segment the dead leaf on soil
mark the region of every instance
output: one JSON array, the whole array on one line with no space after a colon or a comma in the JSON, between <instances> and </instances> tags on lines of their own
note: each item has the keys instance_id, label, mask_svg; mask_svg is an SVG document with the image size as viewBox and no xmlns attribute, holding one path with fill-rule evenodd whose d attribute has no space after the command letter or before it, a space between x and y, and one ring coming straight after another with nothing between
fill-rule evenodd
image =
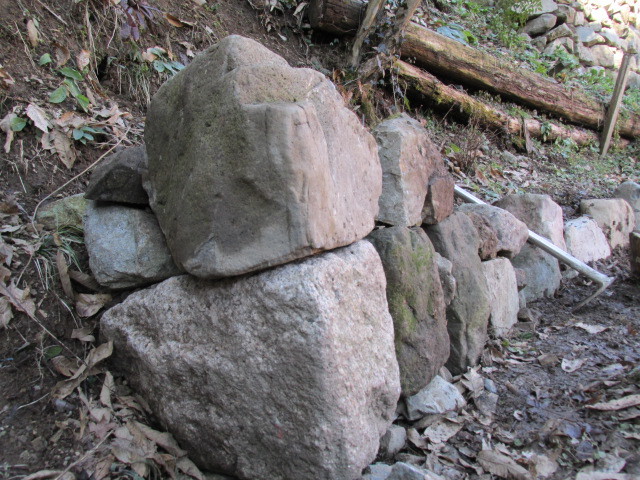
<instances>
[{"instance_id":1,"label":"dead leaf on soil","mask_svg":"<svg viewBox=\"0 0 640 480\"><path fill-rule=\"evenodd\" d=\"M17 116L13 113L9 113L0 120L0 129L5 132L6 136L4 145L4 149L5 153L9 153L11 148L12 143L14 138L14 132L11 128L11 124Z\"/></svg>"},{"instance_id":2,"label":"dead leaf on soil","mask_svg":"<svg viewBox=\"0 0 640 480\"><path fill-rule=\"evenodd\" d=\"M39 42L39 33L36 25L33 19L29 19L26 26L29 42L33 48L37 47Z\"/></svg>"},{"instance_id":3,"label":"dead leaf on soil","mask_svg":"<svg viewBox=\"0 0 640 480\"><path fill-rule=\"evenodd\" d=\"M72 145L71 141L64 132L56 128L49 133L52 140L54 148L63 164L69 169L71 169L76 160L76 153Z\"/></svg>"},{"instance_id":4,"label":"dead leaf on soil","mask_svg":"<svg viewBox=\"0 0 640 480\"><path fill-rule=\"evenodd\" d=\"M431 443L441 443L445 442L455 435L461 430L463 425L445 418L442 418L427 428L426 428L423 434Z\"/></svg>"},{"instance_id":5,"label":"dead leaf on soil","mask_svg":"<svg viewBox=\"0 0 640 480\"><path fill-rule=\"evenodd\" d=\"M527 461L531 472L536 479L542 478L546 478L550 476L557 471L559 467L558 463L554 460L545 455L537 454L533 454L527 457Z\"/></svg>"},{"instance_id":6,"label":"dead leaf on soil","mask_svg":"<svg viewBox=\"0 0 640 480\"><path fill-rule=\"evenodd\" d=\"M577 328L580 328L586 331L590 334L597 334L609 329L609 327L601 325L597 325L587 324L583 322L579 322L573 325L573 326Z\"/></svg>"},{"instance_id":7,"label":"dead leaf on soil","mask_svg":"<svg viewBox=\"0 0 640 480\"><path fill-rule=\"evenodd\" d=\"M51 362L55 370L62 375L68 377L72 377L75 373L79 367L78 362L75 360L59 355L59 356L52 358Z\"/></svg>"},{"instance_id":8,"label":"dead leaf on soil","mask_svg":"<svg viewBox=\"0 0 640 480\"><path fill-rule=\"evenodd\" d=\"M407 431L407 438L411 444L418 448L422 450L428 450L429 445L425 438L419 434L415 428L408 428Z\"/></svg>"},{"instance_id":9,"label":"dead leaf on soil","mask_svg":"<svg viewBox=\"0 0 640 480\"><path fill-rule=\"evenodd\" d=\"M22 290L12 283L6 285L0 282L0 294L7 298L10 303L18 310L26 314L31 317L35 317L36 306L34 300L31 298L29 286Z\"/></svg>"},{"instance_id":10,"label":"dead leaf on soil","mask_svg":"<svg viewBox=\"0 0 640 480\"><path fill-rule=\"evenodd\" d=\"M68 298L72 299L75 297L75 293L73 289L71 284L71 280L68 273L68 266L64 254L61 249L58 249L56 257L56 263L63 291Z\"/></svg>"},{"instance_id":11,"label":"dead leaf on soil","mask_svg":"<svg viewBox=\"0 0 640 480\"><path fill-rule=\"evenodd\" d=\"M72 330L71 339L77 339L83 342L95 342L95 337L91 334L93 329L90 327L85 327L81 328Z\"/></svg>"},{"instance_id":12,"label":"dead leaf on soil","mask_svg":"<svg viewBox=\"0 0 640 480\"><path fill-rule=\"evenodd\" d=\"M182 457L184 458L179 459L176 464L178 469L187 475L198 480L205 480L205 477L195 464L187 457Z\"/></svg>"},{"instance_id":13,"label":"dead leaf on soil","mask_svg":"<svg viewBox=\"0 0 640 480\"><path fill-rule=\"evenodd\" d=\"M25 477L23 477L23 480L39 480L51 478L58 476L63 472L59 470L41 470Z\"/></svg>"},{"instance_id":14,"label":"dead leaf on soil","mask_svg":"<svg viewBox=\"0 0 640 480\"><path fill-rule=\"evenodd\" d=\"M165 13L164 17L171 25L177 28L181 28L186 26L188 27L192 27L195 25L191 22L189 22L178 18L171 14L167 13Z\"/></svg>"},{"instance_id":15,"label":"dead leaf on soil","mask_svg":"<svg viewBox=\"0 0 640 480\"><path fill-rule=\"evenodd\" d=\"M571 359L563 358L561 364L561 369L568 373L572 373L576 371L580 368L587 362L587 358L577 359Z\"/></svg>"},{"instance_id":16,"label":"dead leaf on soil","mask_svg":"<svg viewBox=\"0 0 640 480\"><path fill-rule=\"evenodd\" d=\"M471 369L462 376L461 382L472 394L473 397L476 398L484 391L484 378L478 372L480 366Z\"/></svg>"},{"instance_id":17,"label":"dead leaf on soil","mask_svg":"<svg viewBox=\"0 0 640 480\"><path fill-rule=\"evenodd\" d=\"M13 247L5 243L0 235L0 265L4 263L5 265L10 266L13 258L14 252Z\"/></svg>"},{"instance_id":18,"label":"dead leaf on soil","mask_svg":"<svg viewBox=\"0 0 640 480\"><path fill-rule=\"evenodd\" d=\"M68 62L71 57L69 49L65 46L54 41L54 54L56 58L56 67L59 68L63 66Z\"/></svg>"},{"instance_id":19,"label":"dead leaf on soil","mask_svg":"<svg viewBox=\"0 0 640 480\"><path fill-rule=\"evenodd\" d=\"M628 396L618 399L586 406L587 410L588 409L603 411L615 411L628 408L633 407L640 405L640 394Z\"/></svg>"},{"instance_id":20,"label":"dead leaf on soil","mask_svg":"<svg viewBox=\"0 0 640 480\"><path fill-rule=\"evenodd\" d=\"M86 125L87 122L84 119L73 112L65 112L60 118L55 120L55 123L61 127L65 128L66 127L72 127L78 129Z\"/></svg>"},{"instance_id":21,"label":"dead leaf on soil","mask_svg":"<svg viewBox=\"0 0 640 480\"><path fill-rule=\"evenodd\" d=\"M115 384L113 376L108 370L105 374L105 378L101 389L100 396L100 401L104 406L109 408L113 408L111 400L111 395L115 390Z\"/></svg>"},{"instance_id":22,"label":"dead leaf on soil","mask_svg":"<svg viewBox=\"0 0 640 480\"><path fill-rule=\"evenodd\" d=\"M542 366L551 366L557 364L560 360L558 356L554 354L543 354L539 356L538 355L537 359Z\"/></svg>"},{"instance_id":23,"label":"dead leaf on soil","mask_svg":"<svg viewBox=\"0 0 640 480\"><path fill-rule=\"evenodd\" d=\"M186 451L180 448L177 442L171 434L167 432L159 432L141 423L134 421L134 425L144 434L146 438L158 445L176 457L180 457L186 455Z\"/></svg>"},{"instance_id":24,"label":"dead leaf on soil","mask_svg":"<svg viewBox=\"0 0 640 480\"><path fill-rule=\"evenodd\" d=\"M522 480L533 480L531 474L523 467L507 456L500 453L494 450L483 450L478 453L477 460L484 469L493 474L505 479Z\"/></svg>"},{"instance_id":25,"label":"dead leaf on soil","mask_svg":"<svg viewBox=\"0 0 640 480\"><path fill-rule=\"evenodd\" d=\"M51 126L46 113L42 108L30 103L26 109L26 114L33 122L34 126L46 134Z\"/></svg>"},{"instance_id":26,"label":"dead leaf on soil","mask_svg":"<svg viewBox=\"0 0 640 480\"><path fill-rule=\"evenodd\" d=\"M76 310L79 316L84 318L93 316L111 300L111 295L107 294L78 294L76 300Z\"/></svg>"},{"instance_id":27,"label":"dead leaf on soil","mask_svg":"<svg viewBox=\"0 0 640 480\"><path fill-rule=\"evenodd\" d=\"M89 289L94 291L99 290L100 286L96 280L92 276L85 273L74 270L69 270L68 273L70 278L74 281Z\"/></svg>"},{"instance_id":28,"label":"dead leaf on soil","mask_svg":"<svg viewBox=\"0 0 640 480\"><path fill-rule=\"evenodd\" d=\"M206 0L191 0L199 6L202 6L206 4Z\"/></svg>"},{"instance_id":29,"label":"dead leaf on soil","mask_svg":"<svg viewBox=\"0 0 640 480\"><path fill-rule=\"evenodd\" d=\"M13 312L12 312L9 300L5 297L0 297L0 328L6 328L13 317Z\"/></svg>"},{"instance_id":30,"label":"dead leaf on soil","mask_svg":"<svg viewBox=\"0 0 640 480\"><path fill-rule=\"evenodd\" d=\"M84 49L80 51L80 52L76 57L76 62L78 69L82 71L83 70L89 65L90 61L91 55L90 51Z\"/></svg>"},{"instance_id":31,"label":"dead leaf on soil","mask_svg":"<svg viewBox=\"0 0 640 480\"><path fill-rule=\"evenodd\" d=\"M640 432L634 432L622 431L624 432L620 432L623 437L628 439L632 439L640 441Z\"/></svg>"},{"instance_id":32,"label":"dead leaf on soil","mask_svg":"<svg viewBox=\"0 0 640 480\"><path fill-rule=\"evenodd\" d=\"M99 346L91 350L85 361L71 378L57 383L52 391L52 396L58 398L62 399L66 397L74 391L76 387L80 385L87 377L93 373L93 368L99 363L110 356L113 351L113 343L110 341Z\"/></svg>"},{"instance_id":33,"label":"dead leaf on soil","mask_svg":"<svg viewBox=\"0 0 640 480\"><path fill-rule=\"evenodd\" d=\"M10 88L15 82L13 79L4 68L1 63L0 66L0 89L7 90L11 89Z\"/></svg>"}]
</instances>

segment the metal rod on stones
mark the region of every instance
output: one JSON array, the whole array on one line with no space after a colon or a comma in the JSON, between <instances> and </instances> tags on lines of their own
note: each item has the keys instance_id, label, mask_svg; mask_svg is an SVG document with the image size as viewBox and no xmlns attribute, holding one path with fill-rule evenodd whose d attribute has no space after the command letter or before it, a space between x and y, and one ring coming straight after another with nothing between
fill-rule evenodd
<instances>
[{"instance_id":1,"label":"metal rod on stones","mask_svg":"<svg viewBox=\"0 0 640 480\"><path fill-rule=\"evenodd\" d=\"M614 278L609 277L588 266L588 265L567 253L555 245L549 240L530 230L529 233L528 241L585 276L597 283L599 287L596 292L578 303L573 309L574 311L580 308L603 292L614 280ZM457 196L469 203L482 204L486 203L460 187L456 185L454 191Z\"/></svg>"}]
</instances>

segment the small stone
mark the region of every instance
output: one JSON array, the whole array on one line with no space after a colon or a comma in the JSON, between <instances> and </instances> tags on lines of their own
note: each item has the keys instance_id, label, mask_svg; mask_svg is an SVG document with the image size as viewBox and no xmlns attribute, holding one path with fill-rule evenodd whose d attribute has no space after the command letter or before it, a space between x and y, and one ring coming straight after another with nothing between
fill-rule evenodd
<instances>
[{"instance_id":1,"label":"small stone","mask_svg":"<svg viewBox=\"0 0 640 480\"><path fill-rule=\"evenodd\" d=\"M426 415L433 414L441 414L450 411L456 410L465 406L466 402L456 387L438 375L425 388L415 395L406 399L406 407L408 420L413 421L417 420Z\"/></svg>"},{"instance_id":2,"label":"small stone","mask_svg":"<svg viewBox=\"0 0 640 480\"><path fill-rule=\"evenodd\" d=\"M513 326L518 321L517 317L519 308L518 290L516 277L514 269L510 261L505 258L498 258L493 260L482 262L482 268L486 278L491 298L490 304L491 308L490 325L493 332L497 337L502 337L507 335Z\"/></svg>"},{"instance_id":3,"label":"small stone","mask_svg":"<svg viewBox=\"0 0 640 480\"><path fill-rule=\"evenodd\" d=\"M595 221L588 217L584 216L566 222L565 227L565 239L568 252L575 257L585 263L607 258L611 255L611 250L606 237L601 229Z\"/></svg>"},{"instance_id":4,"label":"small stone","mask_svg":"<svg viewBox=\"0 0 640 480\"><path fill-rule=\"evenodd\" d=\"M640 232L632 232L630 236L630 257L631 271L636 274L640 274Z\"/></svg>"},{"instance_id":5,"label":"small stone","mask_svg":"<svg viewBox=\"0 0 640 480\"><path fill-rule=\"evenodd\" d=\"M396 454L404 448L406 442L407 436L405 428L401 426L392 424L381 438L380 443L379 455L381 458L389 460L394 458Z\"/></svg>"},{"instance_id":6,"label":"small stone","mask_svg":"<svg viewBox=\"0 0 640 480\"><path fill-rule=\"evenodd\" d=\"M367 467L368 472L363 475L363 480L386 480L391 473L393 466L382 463L375 463Z\"/></svg>"},{"instance_id":7,"label":"small stone","mask_svg":"<svg viewBox=\"0 0 640 480\"><path fill-rule=\"evenodd\" d=\"M547 13L552 13L556 11L559 5L553 0L542 0L539 6L531 15L532 17L540 15ZM514 6L514 11L518 8Z\"/></svg>"},{"instance_id":8,"label":"small stone","mask_svg":"<svg viewBox=\"0 0 640 480\"><path fill-rule=\"evenodd\" d=\"M576 49L576 54L579 60L583 65L587 66L591 66L595 64L595 59L590 49L581 43L578 43Z\"/></svg>"},{"instance_id":9,"label":"small stone","mask_svg":"<svg viewBox=\"0 0 640 480\"><path fill-rule=\"evenodd\" d=\"M640 184L632 181L628 181L619 185L614 192L614 197L626 200L629 204L634 212L635 220L635 230L640 230Z\"/></svg>"},{"instance_id":10,"label":"small stone","mask_svg":"<svg viewBox=\"0 0 640 480\"><path fill-rule=\"evenodd\" d=\"M591 47L591 53L594 59L594 64L607 68L613 68L615 63L614 58L616 51L617 50L613 47L605 45L595 45Z\"/></svg>"},{"instance_id":11,"label":"small stone","mask_svg":"<svg viewBox=\"0 0 640 480\"><path fill-rule=\"evenodd\" d=\"M605 40L606 44L617 48L621 48L622 43L622 39L618 35L612 28L603 28L600 34Z\"/></svg>"},{"instance_id":12,"label":"small stone","mask_svg":"<svg viewBox=\"0 0 640 480\"><path fill-rule=\"evenodd\" d=\"M92 175L85 195L86 199L120 203L142 205L148 205L149 201L148 196L143 187L142 175L147 169L147 160L146 151L143 145L124 149L109 157L95 169Z\"/></svg>"},{"instance_id":13,"label":"small stone","mask_svg":"<svg viewBox=\"0 0 640 480\"><path fill-rule=\"evenodd\" d=\"M573 21L574 26L578 27L579 26L583 26L585 23L585 17L584 12L580 11L577 11L576 14L574 22Z\"/></svg>"},{"instance_id":14,"label":"small stone","mask_svg":"<svg viewBox=\"0 0 640 480\"><path fill-rule=\"evenodd\" d=\"M557 39L565 37L571 37L573 34L573 32L569 26L565 23L564 23L556 27L547 33L547 42L551 42Z\"/></svg>"},{"instance_id":15,"label":"small stone","mask_svg":"<svg viewBox=\"0 0 640 480\"><path fill-rule=\"evenodd\" d=\"M603 38L596 33L591 27L587 26L581 26L576 28L576 33L578 42L583 44L587 47L590 47L596 44L603 42Z\"/></svg>"},{"instance_id":16,"label":"small stone","mask_svg":"<svg viewBox=\"0 0 640 480\"><path fill-rule=\"evenodd\" d=\"M629 234L634 230L635 224L635 216L633 210L627 201L623 199L617 198L615 199L590 199L582 200L580 204L580 211L584 214L591 216L602 230L607 238L612 249L614 249L619 246L625 247L629 245Z\"/></svg>"},{"instance_id":17,"label":"small stone","mask_svg":"<svg viewBox=\"0 0 640 480\"><path fill-rule=\"evenodd\" d=\"M444 480L443 478L429 471L407 463L401 462L395 464L387 480Z\"/></svg>"},{"instance_id":18,"label":"small stone","mask_svg":"<svg viewBox=\"0 0 640 480\"><path fill-rule=\"evenodd\" d=\"M36 221L44 226L47 230L56 230L66 227L70 227L83 230L83 219L87 206L87 201L83 194L77 194L53 202L46 205L39 210L36 216Z\"/></svg>"},{"instance_id":19,"label":"small stone","mask_svg":"<svg viewBox=\"0 0 640 480\"><path fill-rule=\"evenodd\" d=\"M575 20L576 16L576 9L569 5L558 5L558 9L555 14L556 14L559 22L564 22L570 25L574 25Z\"/></svg>"},{"instance_id":20,"label":"small stone","mask_svg":"<svg viewBox=\"0 0 640 480\"><path fill-rule=\"evenodd\" d=\"M566 37L561 37L549 42L545 48L543 52L546 55L551 56L555 56L558 48L563 49L568 53L573 52L575 44L572 38Z\"/></svg>"},{"instance_id":21,"label":"small stone","mask_svg":"<svg viewBox=\"0 0 640 480\"><path fill-rule=\"evenodd\" d=\"M113 204L101 206L91 200L87 207L85 222L85 239L91 271L100 285L115 289L135 288L164 280L170 277L181 273L173 261L162 232L155 217L151 212L140 209Z\"/></svg>"},{"instance_id":22,"label":"small stone","mask_svg":"<svg viewBox=\"0 0 640 480\"><path fill-rule=\"evenodd\" d=\"M543 34L547 32L553 28L556 24L557 20L556 16L550 13L547 13L528 21L523 28L523 32L529 35L534 36L538 36Z\"/></svg>"}]
</instances>

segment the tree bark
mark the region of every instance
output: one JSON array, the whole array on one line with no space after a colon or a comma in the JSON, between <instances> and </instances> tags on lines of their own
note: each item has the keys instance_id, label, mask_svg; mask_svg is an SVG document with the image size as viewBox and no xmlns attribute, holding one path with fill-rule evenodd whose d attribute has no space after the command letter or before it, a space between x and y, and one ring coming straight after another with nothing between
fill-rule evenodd
<instances>
[{"instance_id":1,"label":"tree bark","mask_svg":"<svg viewBox=\"0 0 640 480\"><path fill-rule=\"evenodd\" d=\"M579 145L583 145L597 142L598 137L595 132L574 127L569 127L548 122L544 122L534 119L521 119L506 113L501 110L474 98L462 91L446 85L434 76L420 69L405 62L397 60L394 66L400 81L400 85L405 87L409 98L417 99L422 104L451 114L465 120L475 120L485 127L514 135L524 135L525 129L530 136L548 142L561 138L569 138Z\"/></svg>"},{"instance_id":2,"label":"tree bark","mask_svg":"<svg viewBox=\"0 0 640 480\"><path fill-rule=\"evenodd\" d=\"M410 59L437 75L463 85L484 90L502 95L504 98L526 106L550 113L571 122L597 130L601 129L604 119L604 106L577 90L570 90L552 80L530 71L508 65L505 61L446 37L414 23L410 23L405 30L405 40L402 46L401 54L404 59ZM620 118L617 125L619 134L628 137L640 136L640 116L632 115L628 118ZM361 0L343 0L343 6L350 5L349 14L340 18L344 28L355 28L360 19L352 13ZM330 11L326 9L324 23L332 23ZM343 14L348 10L343 7Z\"/></svg>"},{"instance_id":3,"label":"tree bark","mask_svg":"<svg viewBox=\"0 0 640 480\"><path fill-rule=\"evenodd\" d=\"M308 15L310 23L313 29L320 30L339 35L355 35L366 10L366 3L361 0L313 0L309 7Z\"/></svg>"}]
</instances>

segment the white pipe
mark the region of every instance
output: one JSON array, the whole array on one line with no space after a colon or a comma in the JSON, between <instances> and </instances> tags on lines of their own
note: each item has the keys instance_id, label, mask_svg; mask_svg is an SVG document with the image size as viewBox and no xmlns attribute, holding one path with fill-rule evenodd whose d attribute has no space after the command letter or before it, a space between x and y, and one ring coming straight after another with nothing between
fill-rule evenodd
<instances>
[{"instance_id":1,"label":"white pipe","mask_svg":"<svg viewBox=\"0 0 640 480\"><path fill-rule=\"evenodd\" d=\"M614 280L614 278L609 277L597 271L578 259L570 255L566 252L555 245L549 240L530 230L529 233L528 241L556 258L590 279L597 283L599 287L596 292L580 302L575 306L573 310L577 310L588 302L602 293ZM454 189L455 194L467 202L476 204L485 205L486 203L460 187L456 185Z\"/></svg>"}]
</instances>

